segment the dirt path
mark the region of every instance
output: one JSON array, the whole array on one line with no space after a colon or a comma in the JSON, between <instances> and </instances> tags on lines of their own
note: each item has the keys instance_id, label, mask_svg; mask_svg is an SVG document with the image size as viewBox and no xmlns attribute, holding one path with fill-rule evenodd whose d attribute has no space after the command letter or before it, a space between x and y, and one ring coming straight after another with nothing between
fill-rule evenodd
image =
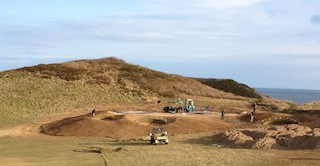
<instances>
[{"instance_id":1,"label":"dirt path","mask_svg":"<svg viewBox=\"0 0 320 166\"><path fill-rule=\"evenodd\" d=\"M40 135L39 129L41 125L40 123L27 123L29 124L20 125L13 128L2 130L0 130L0 137L13 136L31 136Z\"/></svg>"},{"instance_id":2,"label":"dirt path","mask_svg":"<svg viewBox=\"0 0 320 166\"><path fill-rule=\"evenodd\" d=\"M47 116L36 119L29 123L23 124L7 129L0 130L0 137L15 136L31 137L32 136L41 136L45 135L40 132L40 127L45 124L48 123L55 122L53 121L59 120L70 117L82 115L88 113L88 111L79 111L77 112L69 113L60 115L52 116Z\"/></svg>"}]
</instances>

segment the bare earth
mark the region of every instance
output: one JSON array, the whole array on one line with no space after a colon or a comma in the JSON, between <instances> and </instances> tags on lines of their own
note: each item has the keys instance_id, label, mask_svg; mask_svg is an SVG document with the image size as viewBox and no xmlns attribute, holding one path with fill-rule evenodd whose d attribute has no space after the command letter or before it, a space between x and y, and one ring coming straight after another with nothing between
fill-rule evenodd
<instances>
[{"instance_id":1,"label":"bare earth","mask_svg":"<svg viewBox=\"0 0 320 166\"><path fill-rule=\"evenodd\" d=\"M67 152L71 157L62 161L48 160L47 165L68 165L75 161L70 161L73 155L79 155L83 156L94 155L101 160L91 159L96 161L86 160L85 164L102 165L149 165L155 162L160 165L260 165L268 165L272 164L283 165L320 165L320 124L315 117L293 117L289 115L265 112L257 112L255 123L248 123L248 115L226 113L225 119L221 120L219 112L203 111L191 113L178 113L174 114L158 112L159 108L151 108L147 106L132 105L128 106L112 105L97 108L96 117L91 117L91 110L84 110L73 113L51 117L43 117L29 123L0 131L0 140L10 138L9 140L18 138L30 140L57 142L66 142L62 145L74 151ZM147 137L152 128L161 126L165 128L170 135L170 144L161 146L150 145ZM4 161L4 165L39 165L44 164L36 159L29 161L20 155L8 154L10 150L1 154L0 160ZM162 158L155 158L158 154ZM59 145L46 145L50 147ZM91 146L83 146L84 143ZM92 153L80 153L82 152L94 152ZM29 144L37 144L33 142ZM268 160L261 159L263 157Z\"/></svg>"}]
</instances>

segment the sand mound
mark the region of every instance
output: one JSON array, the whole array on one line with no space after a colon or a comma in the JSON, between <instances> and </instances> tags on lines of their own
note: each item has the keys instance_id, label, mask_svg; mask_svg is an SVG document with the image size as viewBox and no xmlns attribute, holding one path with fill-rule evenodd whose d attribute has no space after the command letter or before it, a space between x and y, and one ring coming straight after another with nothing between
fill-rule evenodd
<instances>
[{"instance_id":1,"label":"sand mound","mask_svg":"<svg viewBox=\"0 0 320 166\"><path fill-rule=\"evenodd\" d=\"M105 111L101 112L97 112L97 116L92 118L90 114L64 119L40 126L42 133L58 136L101 136L122 139L128 139L146 137L154 127L164 127L168 131L169 135L180 134L204 132L210 131L225 130L231 127L232 124L221 121L216 121L209 117L204 115L188 114L189 115L177 114L155 113L135 114L117 113L110 111Z\"/></svg>"},{"instance_id":2,"label":"sand mound","mask_svg":"<svg viewBox=\"0 0 320 166\"><path fill-rule=\"evenodd\" d=\"M291 125L277 126L273 126L264 128L250 129L233 130L218 134L213 137L213 142L217 144L224 145L229 147L238 148L245 148L268 149L320 149L320 128L316 128L312 129L308 127L302 126L295 124L289 124Z\"/></svg>"}]
</instances>

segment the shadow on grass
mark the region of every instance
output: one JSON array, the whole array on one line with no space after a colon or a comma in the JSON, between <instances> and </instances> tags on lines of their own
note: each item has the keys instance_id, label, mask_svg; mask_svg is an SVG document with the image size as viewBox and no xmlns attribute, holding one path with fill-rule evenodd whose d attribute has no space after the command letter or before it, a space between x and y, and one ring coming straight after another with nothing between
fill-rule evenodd
<instances>
[{"instance_id":1,"label":"shadow on grass","mask_svg":"<svg viewBox=\"0 0 320 166\"><path fill-rule=\"evenodd\" d=\"M180 141L174 141L182 144L195 144L200 145L211 146L213 143L212 138L213 140L213 135L209 135L211 136L203 136L196 138L191 138L186 140Z\"/></svg>"}]
</instances>

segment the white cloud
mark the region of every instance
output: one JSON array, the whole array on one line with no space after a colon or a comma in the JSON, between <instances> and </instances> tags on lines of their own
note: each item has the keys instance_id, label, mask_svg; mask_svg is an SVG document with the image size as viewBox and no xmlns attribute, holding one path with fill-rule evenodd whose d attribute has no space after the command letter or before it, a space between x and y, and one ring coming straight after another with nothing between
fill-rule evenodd
<instances>
[{"instance_id":1,"label":"white cloud","mask_svg":"<svg viewBox=\"0 0 320 166\"><path fill-rule=\"evenodd\" d=\"M205 7L221 9L225 9L241 7L246 7L257 4L268 0L183 0L185 1L177 0L155 0L151 2L148 4L154 8L154 9L159 10L166 10L174 7L180 9L184 8L199 7Z\"/></svg>"},{"instance_id":2,"label":"white cloud","mask_svg":"<svg viewBox=\"0 0 320 166\"><path fill-rule=\"evenodd\" d=\"M99 30L92 33L97 37L106 40L116 41L129 42L158 42L169 41L172 37L169 35L161 33L144 31L145 32L136 32L120 31L116 32L104 31L99 31Z\"/></svg>"},{"instance_id":3,"label":"white cloud","mask_svg":"<svg viewBox=\"0 0 320 166\"><path fill-rule=\"evenodd\" d=\"M200 6L204 6L216 8L223 9L233 8L240 7L246 7L260 3L265 1L267 0L201 0L196 2L200 2Z\"/></svg>"}]
</instances>

